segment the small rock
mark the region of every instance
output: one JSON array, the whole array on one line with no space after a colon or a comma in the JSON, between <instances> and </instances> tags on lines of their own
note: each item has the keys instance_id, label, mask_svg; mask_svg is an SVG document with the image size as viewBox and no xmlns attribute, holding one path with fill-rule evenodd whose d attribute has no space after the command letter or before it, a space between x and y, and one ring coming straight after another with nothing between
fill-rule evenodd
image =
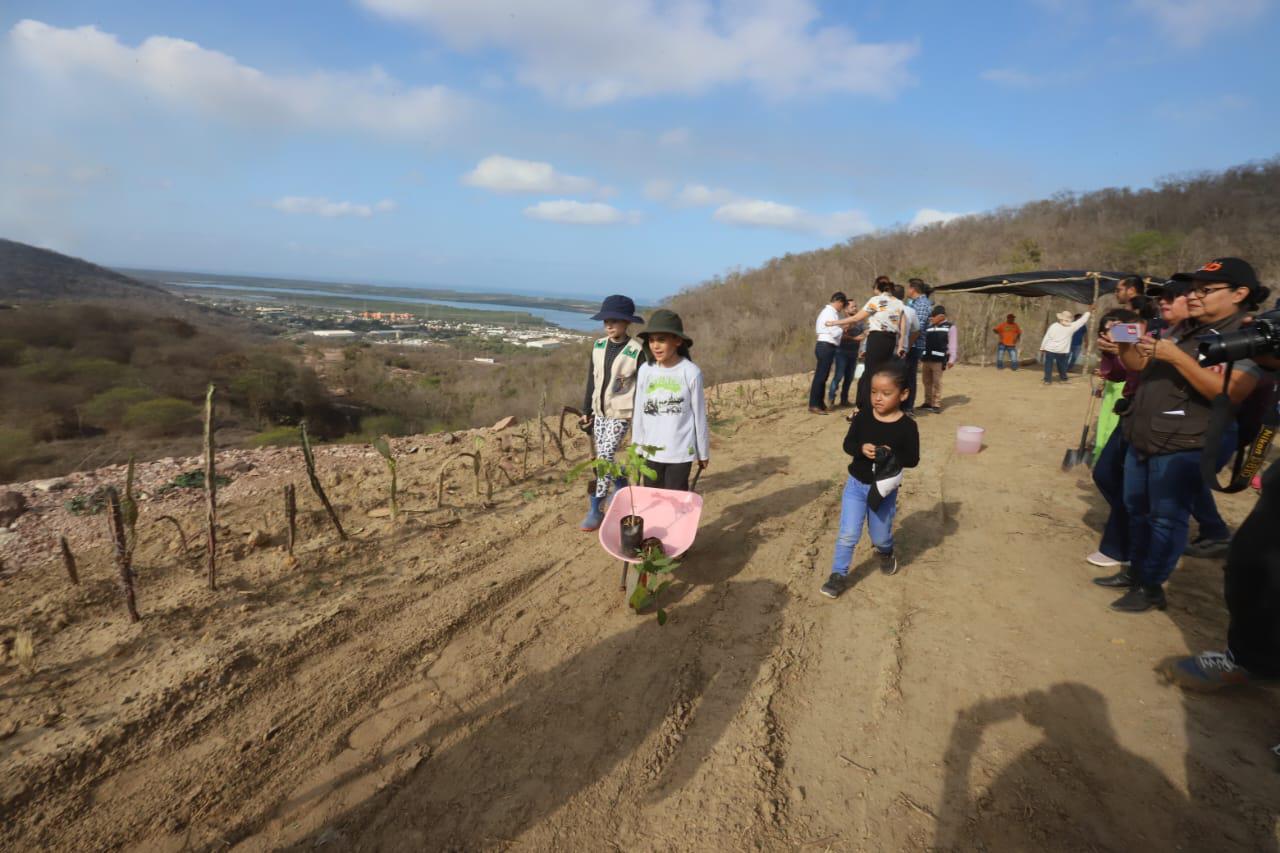
<instances>
[{"instance_id":1,"label":"small rock","mask_svg":"<svg viewBox=\"0 0 1280 853\"><path fill-rule=\"evenodd\" d=\"M52 491L60 491L68 488L68 484L66 480L59 478L52 478L48 479L33 481L28 484L37 491L45 493Z\"/></svg>"},{"instance_id":2,"label":"small rock","mask_svg":"<svg viewBox=\"0 0 1280 853\"><path fill-rule=\"evenodd\" d=\"M499 432L512 427L518 423L518 419L514 416L507 416L495 423L491 429L494 432Z\"/></svg>"},{"instance_id":3,"label":"small rock","mask_svg":"<svg viewBox=\"0 0 1280 853\"><path fill-rule=\"evenodd\" d=\"M27 502L23 495L17 492L9 490L0 490L0 527L6 527L10 525L27 511Z\"/></svg>"},{"instance_id":4,"label":"small rock","mask_svg":"<svg viewBox=\"0 0 1280 853\"><path fill-rule=\"evenodd\" d=\"M0 723L0 740L6 739L17 733L20 727L18 721L12 718L8 720Z\"/></svg>"},{"instance_id":5,"label":"small rock","mask_svg":"<svg viewBox=\"0 0 1280 853\"><path fill-rule=\"evenodd\" d=\"M246 538L246 543L249 548L254 549L267 547L270 543L270 535L259 529L255 529L250 532Z\"/></svg>"}]
</instances>

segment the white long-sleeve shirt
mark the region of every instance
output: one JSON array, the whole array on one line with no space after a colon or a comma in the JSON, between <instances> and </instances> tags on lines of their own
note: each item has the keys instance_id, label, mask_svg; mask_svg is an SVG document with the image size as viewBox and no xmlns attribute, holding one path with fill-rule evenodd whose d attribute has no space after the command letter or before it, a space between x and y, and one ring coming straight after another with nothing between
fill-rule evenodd
<instances>
[{"instance_id":1,"label":"white long-sleeve shirt","mask_svg":"<svg viewBox=\"0 0 1280 853\"><path fill-rule=\"evenodd\" d=\"M1056 354L1066 354L1070 352L1071 346L1071 339L1075 332L1089 322L1090 312L1085 312L1080 317L1070 324L1065 324L1060 321L1056 321L1047 329L1039 349Z\"/></svg>"},{"instance_id":2,"label":"white long-sleeve shirt","mask_svg":"<svg viewBox=\"0 0 1280 853\"><path fill-rule=\"evenodd\" d=\"M828 304L820 312L815 323L815 330L818 342L825 342L838 346L844 332L840 326L826 326L827 321L837 321L841 319L840 314L832 305Z\"/></svg>"},{"instance_id":3,"label":"white long-sleeve shirt","mask_svg":"<svg viewBox=\"0 0 1280 853\"><path fill-rule=\"evenodd\" d=\"M635 444L656 446L661 449L645 456L652 461L666 463L680 463L709 459L709 435L701 370L691 360L683 359L673 367L665 368L655 363L641 365L638 375L635 406L632 423L632 440Z\"/></svg>"}]
</instances>

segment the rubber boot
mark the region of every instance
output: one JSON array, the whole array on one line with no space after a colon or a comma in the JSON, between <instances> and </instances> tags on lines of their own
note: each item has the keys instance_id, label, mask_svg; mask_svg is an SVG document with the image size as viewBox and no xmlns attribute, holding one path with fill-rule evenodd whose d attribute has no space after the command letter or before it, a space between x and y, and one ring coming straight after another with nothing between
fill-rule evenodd
<instances>
[{"instance_id":1,"label":"rubber boot","mask_svg":"<svg viewBox=\"0 0 1280 853\"><path fill-rule=\"evenodd\" d=\"M589 510L586 516L580 524L580 530L585 531L594 531L599 528L603 520L603 510L604 498L592 494L589 498L590 503Z\"/></svg>"}]
</instances>

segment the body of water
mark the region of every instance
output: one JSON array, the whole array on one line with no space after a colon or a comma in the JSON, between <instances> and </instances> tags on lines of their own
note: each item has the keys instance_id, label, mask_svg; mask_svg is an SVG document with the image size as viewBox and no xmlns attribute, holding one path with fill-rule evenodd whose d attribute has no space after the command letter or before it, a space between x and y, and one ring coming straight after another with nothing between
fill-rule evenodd
<instances>
[{"instance_id":1,"label":"body of water","mask_svg":"<svg viewBox=\"0 0 1280 853\"><path fill-rule=\"evenodd\" d=\"M368 296L371 301L393 303L437 305L481 311L490 311L498 314L515 312L532 315L564 328L582 331L598 331L601 327L600 322L591 320L589 314L531 307L434 299L384 295L375 293ZM262 298L271 298L276 295L287 294L302 296L318 296L360 300L361 295L345 292L336 292L318 289L275 287L262 287L245 284L229 284L195 281L170 281L166 284L181 288L233 291L255 294Z\"/></svg>"}]
</instances>

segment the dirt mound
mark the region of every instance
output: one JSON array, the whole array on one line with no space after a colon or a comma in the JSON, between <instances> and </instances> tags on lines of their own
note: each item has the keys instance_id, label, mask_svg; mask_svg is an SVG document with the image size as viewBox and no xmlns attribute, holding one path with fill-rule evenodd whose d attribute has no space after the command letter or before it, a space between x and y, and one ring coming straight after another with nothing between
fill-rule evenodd
<instances>
[{"instance_id":1,"label":"dirt mound","mask_svg":"<svg viewBox=\"0 0 1280 853\"><path fill-rule=\"evenodd\" d=\"M585 488L565 485L556 449L524 458L520 430L398 441L404 517L385 518L386 472L377 453L362 445L321 448L317 464L352 538L340 542L309 492L296 450L230 453L221 464L234 478L222 489L223 589L209 593L200 574L199 492L160 488L194 464L179 459L144 466L138 589L141 624L124 620L100 516L72 516L65 505L122 472L76 475L62 488L19 487L32 508L1 541L0 637L32 636L35 659L0 662L0 781L0 846L16 849L346 849L695 849L1276 849L1280 778L1266 748L1280 738L1277 696L1263 692L1193 698L1161 685L1151 669L1162 656L1220 644L1225 628L1217 563L1186 559L1173 578L1169 612L1135 617L1110 613L1086 563L1103 510L1084 473L1060 474L1061 452L1078 438L1080 388L1041 388L1035 376L962 368L949 375L945 414L921 417L923 464L907 476L896 530L902 571L883 577L860 542L851 591L834 603L816 594L829 566L843 478L842 418L805 415L802 376L713 390L713 465L701 482L707 502L697 543L665 597L666 627L624 609L616 565L576 526ZM442 507L435 504L441 462L482 439L481 456L508 471L478 493L467 464L451 463ZM303 520L296 566L281 550L283 484L296 485ZM954 456L950 446L961 422L986 426L988 448L978 456ZM70 587L53 544L62 533L73 539L83 583ZM1224 514L1238 522L1251 503L1245 494L1222 501ZM163 514L183 525L190 552L185 556ZM272 538L265 549L245 541L255 529ZM567 453L580 459L586 448L575 436Z\"/></svg>"}]
</instances>

